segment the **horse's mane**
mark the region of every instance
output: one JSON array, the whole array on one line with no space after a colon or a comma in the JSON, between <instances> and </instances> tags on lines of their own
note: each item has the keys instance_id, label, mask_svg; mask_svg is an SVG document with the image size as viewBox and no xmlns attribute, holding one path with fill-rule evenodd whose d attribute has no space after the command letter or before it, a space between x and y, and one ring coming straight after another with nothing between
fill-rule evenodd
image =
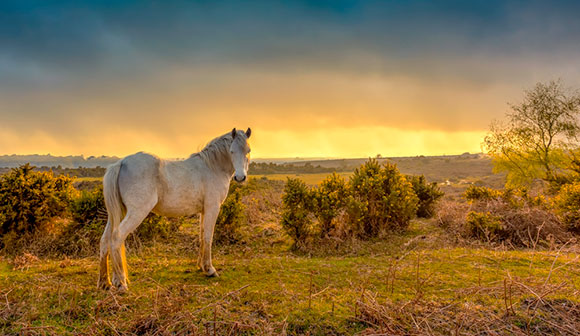
<instances>
[{"instance_id":1,"label":"horse's mane","mask_svg":"<svg viewBox=\"0 0 580 336\"><path fill-rule=\"evenodd\" d=\"M200 152L192 154L190 158L198 156L212 169L222 169L231 165L231 161L229 155L229 151L233 138L231 135L231 131L221 136L215 138L208 143Z\"/></svg>"}]
</instances>

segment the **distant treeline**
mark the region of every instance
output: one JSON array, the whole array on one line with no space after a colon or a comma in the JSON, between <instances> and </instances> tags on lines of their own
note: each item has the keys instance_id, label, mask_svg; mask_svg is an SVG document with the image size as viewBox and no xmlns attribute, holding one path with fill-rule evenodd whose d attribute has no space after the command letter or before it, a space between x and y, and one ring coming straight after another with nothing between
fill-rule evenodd
<instances>
[{"instance_id":1,"label":"distant treeline","mask_svg":"<svg viewBox=\"0 0 580 336\"><path fill-rule=\"evenodd\" d=\"M0 155L0 167L7 168L13 168L21 166L27 163L33 166L40 167L54 167L75 168L84 167L88 168L105 167L120 159L116 157L102 156L97 157L93 156L86 157L82 155L72 156L74 155L66 156L53 156L49 154L45 155L34 154L32 155L18 155L15 154L11 155Z\"/></svg>"},{"instance_id":2,"label":"distant treeline","mask_svg":"<svg viewBox=\"0 0 580 336\"><path fill-rule=\"evenodd\" d=\"M41 166L43 167L38 167L33 170L38 171L52 171L56 176L61 175L67 175L73 177L103 177L105 173L106 169L105 167L100 167L100 166L92 168L81 167L77 168L64 168L60 166L54 167Z\"/></svg>"},{"instance_id":3,"label":"distant treeline","mask_svg":"<svg viewBox=\"0 0 580 336\"><path fill-rule=\"evenodd\" d=\"M297 173L326 173L346 171L351 171L345 167L323 167L320 165L314 165L308 162L304 164L297 164L287 163L281 164L271 163L262 163L250 162L249 174L254 175L280 174Z\"/></svg>"},{"instance_id":4,"label":"distant treeline","mask_svg":"<svg viewBox=\"0 0 580 336\"><path fill-rule=\"evenodd\" d=\"M76 168L64 168L60 166L53 167L43 166L39 167L35 167L31 165L34 171L45 172L52 171L55 176L63 175L73 177L103 177L107 168L98 166L91 168L82 167ZM0 168L0 175L5 174L9 172L15 168Z\"/></svg>"}]
</instances>

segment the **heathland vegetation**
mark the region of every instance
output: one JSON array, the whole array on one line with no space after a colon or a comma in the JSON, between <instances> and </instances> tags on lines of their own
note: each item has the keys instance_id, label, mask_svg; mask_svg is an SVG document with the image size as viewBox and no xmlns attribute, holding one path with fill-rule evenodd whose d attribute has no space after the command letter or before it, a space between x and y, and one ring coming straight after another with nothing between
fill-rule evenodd
<instances>
[{"instance_id":1,"label":"heathland vegetation","mask_svg":"<svg viewBox=\"0 0 580 336\"><path fill-rule=\"evenodd\" d=\"M29 164L13 168L0 177L0 334L87 334L110 335L237 334L402 335L577 335L580 331L580 177L576 155L577 146L569 136L576 126L568 116L577 116L579 106L566 102L566 112L555 116L544 111L559 108L543 100L573 101L575 96L565 92L558 83L541 84L526 93L524 103L515 106L502 129L526 137L526 147L496 140L506 135L493 128L486 139L490 156L466 154L452 157L379 158L366 160L339 160L286 164L253 164L249 171L255 175L244 185L233 184L218 218L215 235L214 263L222 277L209 279L195 269L195 256L199 247L197 218L168 219L151 214L128 240L131 290L125 294L97 290L97 246L106 218L100 181L86 178L100 176L102 170L34 170ZM553 138L535 134L545 128L528 125L523 120L541 121ZM550 131L550 125L564 125L565 133ZM503 174L491 174L492 166Z\"/></svg>"}]
</instances>

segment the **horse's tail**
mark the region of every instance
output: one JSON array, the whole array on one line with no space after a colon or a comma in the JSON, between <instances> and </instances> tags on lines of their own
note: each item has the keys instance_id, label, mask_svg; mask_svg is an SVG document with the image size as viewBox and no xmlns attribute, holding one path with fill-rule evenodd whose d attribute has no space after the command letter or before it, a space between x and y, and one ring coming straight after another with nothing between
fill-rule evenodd
<instances>
[{"instance_id":1,"label":"horse's tail","mask_svg":"<svg viewBox=\"0 0 580 336\"><path fill-rule=\"evenodd\" d=\"M118 180L119 175L122 164L122 160L120 160L114 164L109 166L107 169L103 179L103 190L105 203L108 214L108 219L111 224L109 242L113 234L116 234L120 223L124 214L125 208L119 191Z\"/></svg>"}]
</instances>

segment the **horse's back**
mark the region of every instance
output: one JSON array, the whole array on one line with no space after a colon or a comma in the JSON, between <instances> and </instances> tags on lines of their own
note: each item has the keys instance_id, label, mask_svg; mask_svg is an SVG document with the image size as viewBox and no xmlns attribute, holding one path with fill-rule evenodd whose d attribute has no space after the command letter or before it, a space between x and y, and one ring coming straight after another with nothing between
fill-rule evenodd
<instances>
[{"instance_id":1,"label":"horse's back","mask_svg":"<svg viewBox=\"0 0 580 336\"><path fill-rule=\"evenodd\" d=\"M163 162L161 159L151 154L141 152L127 156L122 159L118 180L118 184L122 199L126 206L131 206L133 204L137 206L143 203L144 198L153 196L158 197L160 178L160 173Z\"/></svg>"}]
</instances>

